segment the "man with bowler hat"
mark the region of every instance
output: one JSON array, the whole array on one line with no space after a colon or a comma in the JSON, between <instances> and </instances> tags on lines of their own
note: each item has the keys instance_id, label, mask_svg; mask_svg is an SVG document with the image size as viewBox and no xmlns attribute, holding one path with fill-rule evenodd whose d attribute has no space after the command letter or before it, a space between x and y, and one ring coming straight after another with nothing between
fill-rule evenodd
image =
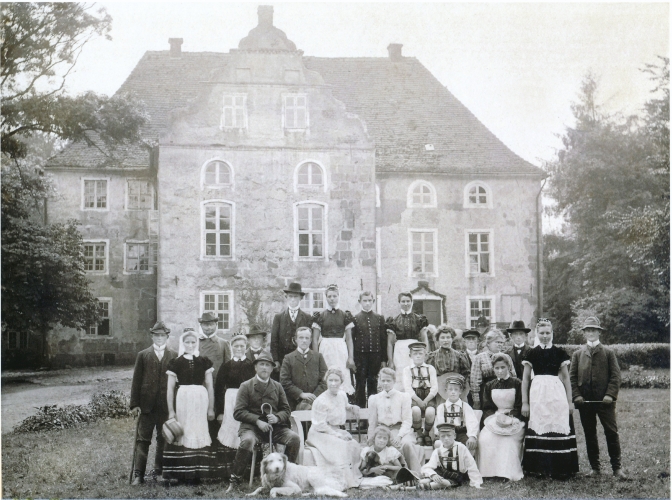
<instances>
[{"instance_id":1,"label":"man with bowler hat","mask_svg":"<svg viewBox=\"0 0 672 500\"><path fill-rule=\"evenodd\" d=\"M274 367L273 359L268 352L263 351L254 361L256 376L251 379L242 383L238 391L234 413L234 418L241 422L239 433L240 441L230 478L231 486L239 485L242 479L242 474L250 462L254 448L258 442L268 442L271 431L273 443L285 444L285 453L290 462L296 463L300 446L300 437L291 430L289 420L291 412L286 395L280 383L269 378ZM262 405L270 406L270 412L262 411Z\"/></svg>"},{"instance_id":2,"label":"man with bowler hat","mask_svg":"<svg viewBox=\"0 0 672 500\"><path fill-rule=\"evenodd\" d=\"M202 332L199 341L199 348L200 356L207 357L213 364L213 380L216 380L219 369L222 365L231 359L231 350L228 342L217 335L217 330L219 318L214 312L206 310L198 320L200 324ZM220 424L214 419L208 422L210 437L214 443L217 438Z\"/></svg>"},{"instance_id":3,"label":"man with bowler hat","mask_svg":"<svg viewBox=\"0 0 672 500\"><path fill-rule=\"evenodd\" d=\"M512 359L516 373L521 380L524 369L522 363L523 360L527 354L532 348L527 345L526 341L528 332L530 332L531 328L526 328L524 322L520 320L516 320L511 323L511 327L506 329L512 341L512 348L506 352Z\"/></svg>"},{"instance_id":4,"label":"man with bowler hat","mask_svg":"<svg viewBox=\"0 0 672 500\"><path fill-rule=\"evenodd\" d=\"M620 480L628 480L621 468L621 453L619 435L617 425L615 403L617 399L621 380L620 367L613 351L599 342L600 335L603 330L597 317L587 317L582 327L587 343L571 355L570 378L573 401L579 412L585 436L588 457L592 470L586 475L591 476L601 475L596 422L598 416L604 430L614 477Z\"/></svg>"},{"instance_id":5,"label":"man with bowler hat","mask_svg":"<svg viewBox=\"0 0 672 500\"><path fill-rule=\"evenodd\" d=\"M287 306L284 311L275 315L273 321L271 329L270 351L275 363L276 372L279 373L285 356L295 350L297 346L294 341L296 330L300 327L312 327L312 316L301 310L299 306L301 301L305 294L300 283L292 282L284 291Z\"/></svg>"}]
</instances>

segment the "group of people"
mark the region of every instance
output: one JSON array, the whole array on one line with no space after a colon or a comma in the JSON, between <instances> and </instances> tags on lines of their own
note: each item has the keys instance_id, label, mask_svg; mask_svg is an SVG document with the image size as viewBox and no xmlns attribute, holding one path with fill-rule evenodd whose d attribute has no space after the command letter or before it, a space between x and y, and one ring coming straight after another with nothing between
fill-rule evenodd
<instances>
[{"instance_id":1,"label":"group of people","mask_svg":"<svg viewBox=\"0 0 672 500\"><path fill-rule=\"evenodd\" d=\"M180 336L178 353L166 348L170 330L160 321L150 330L153 345L138 354L132 384L131 409L139 415L131 483L143 484L152 433L158 433L153 477L197 483L201 478L228 478L232 486L240 484L258 443L270 443L296 463L301 445L299 436L289 428L291 411L311 410L311 421L304 448L318 467L340 468L350 487L404 489L436 489L467 484L479 488L486 476L518 481L526 474L562 478L578 473L578 455L572 412L576 404L584 429L592 476L601 472L595 419L599 417L604 428L614 477L626 479L621 467L615 408L621 374L614 353L598 341L602 329L597 318L588 318L582 328L588 343L571 356L553 344L552 322L543 318L537 321L533 343L523 322L515 320L505 332L493 328L483 334L473 328L462 333L463 350L453 348L458 334L449 325L431 326L425 317L412 311L413 299L411 293L399 293L400 314L386 319L373 311L374 295L363 291L359 297L360 312L355 315L338 308L339 290L335 284L326 288L327 308L311 316L298 307L304 294L299 283L292 283L284 290L288 308L275 316L270 333L255 327L226 341L216 335L217 316L208 311L199 318L200 331L186 327ZM362 447L344 427L347 419L357 416L368 405L368 446ZM425 446L434 446L430 459L425 463Z\"/></svg>"}]
</instances>

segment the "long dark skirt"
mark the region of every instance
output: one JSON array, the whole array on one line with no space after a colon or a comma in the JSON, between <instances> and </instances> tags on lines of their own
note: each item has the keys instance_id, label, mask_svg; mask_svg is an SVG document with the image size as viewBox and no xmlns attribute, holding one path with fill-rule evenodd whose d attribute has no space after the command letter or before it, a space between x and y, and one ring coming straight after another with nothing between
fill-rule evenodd
<instances>
[{"instance_id":1,"label":"long dark skirt","mask_svg":"<svg viewBox=\"0 0 672 500\"><path fill-rule=\"evenodd\" d=\"M573 417L570 413L569 419L570 429L570 434L551 433L539 434L527 428L524 442L525 448L522 465L525 472L555 476L568 476L579 471L577 447Z\"/></svg>"},{"instance_id":2,"label":"long dark skirt","mask_svg":"<svg viewBox=\"0 0 672 500\"><path fill-rule=\"evenodd\" d=\"M217 468L215 452L212 446L196 449L191 449L176 445L166 444L164 452L163 473L163 479L170 479L186 480L201 479L215 479L223 477L221 471Z\"/></svg>"}]
</instances>

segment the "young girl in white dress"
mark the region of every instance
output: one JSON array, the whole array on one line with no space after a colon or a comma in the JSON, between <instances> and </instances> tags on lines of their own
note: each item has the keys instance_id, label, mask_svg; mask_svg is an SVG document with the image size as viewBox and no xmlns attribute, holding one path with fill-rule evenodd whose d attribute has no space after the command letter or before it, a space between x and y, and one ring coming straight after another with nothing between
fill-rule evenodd
<instances>
[{"instance_id":1,"label":"young girl in white dress","mask_svg":"<svg viewBox=\"0 0 672 500\"><path fill-rule=\"evenodd\" d=\"M350 369L355 370L354 357L354 351L351 331L354 326L354 318L349 311L344 311L338 308L339 294L337 285L333 284L327 287L325 292L328 306L322 312L318 312L313 315L313 350L322 354L328 368L338 368L344 376L342 389L347 395L354 394L354 388L352 384Z\"/></svg>"}]
</instances>

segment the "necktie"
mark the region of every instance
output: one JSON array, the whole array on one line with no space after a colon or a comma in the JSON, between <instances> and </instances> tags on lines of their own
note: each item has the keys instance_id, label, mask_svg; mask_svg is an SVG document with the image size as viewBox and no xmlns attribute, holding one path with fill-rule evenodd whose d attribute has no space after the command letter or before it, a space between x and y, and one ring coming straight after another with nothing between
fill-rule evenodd
<instances>
[{"instance_id":1,"label":"necktie","mask_svg":"<svg viewBox=\"0 0 672 500\"><path fill-rule=\"evenodd\" d=\"M297 317L298 312L298 308L297 310L291 310L290 308L290 315L292 322L295 322Z\"/></svg>"},{"instance_id":2,"label":"necktie","mask_svg":"<svg viewBox=\"0 0 672 500\"><path fill-rule=\"evenodd\" d=\"M155 352L160 362L162 360L164 353L164 351L163 350L159 350L155 349Z\"/></svg>"}]
</instances>

